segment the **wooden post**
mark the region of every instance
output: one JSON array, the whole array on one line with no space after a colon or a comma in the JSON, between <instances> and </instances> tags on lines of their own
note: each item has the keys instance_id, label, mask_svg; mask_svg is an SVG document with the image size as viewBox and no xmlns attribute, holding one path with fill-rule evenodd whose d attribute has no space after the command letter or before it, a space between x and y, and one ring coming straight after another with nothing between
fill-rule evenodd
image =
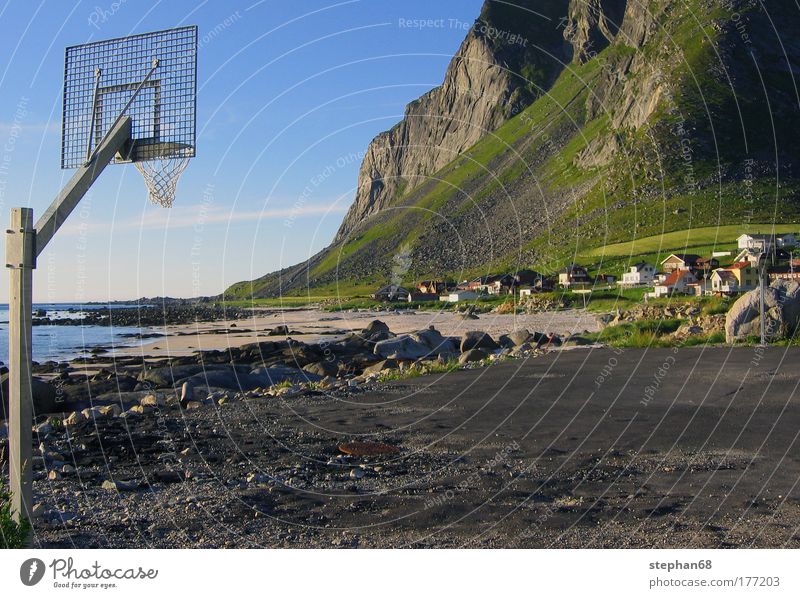
<instances>
[{"instance_id":1,"label":"wooden post","mask_svg":"<svg viewBox=\"0 0 800 598\"><path fill-rule=\"evenodd\" d=\"M90 161L77 171L44 213L33 229L33 210L29 208L13 208L11 212L11 225L6 234L6 265L10 270L9 313L9 441L10 489L13 495L12 506L16 520L25 517L31 520L32 500L31 451L33 415L32 371L32 272L36 265L36 259L108 164L131 143L131 118L122 115L95 150Z\"/></svg>"},{"instance_id":2,"label":"wooden post","mask_svg":"<svg viewBox=\"0 0 800 598\"><path fill-rule=\"evenodd\" d=\"M18 522L23 517L30 520L32 503L31 468L31 453L33 414L32 373L32 330L31 326L32 310L32 276L36 258L35 233L33 226L33 210L29 208L12 208L11 213L11 226L6 235L6 265L10 270L9 309L9 445L10 485L13 515Z\"/></svg>"}]
</instances>

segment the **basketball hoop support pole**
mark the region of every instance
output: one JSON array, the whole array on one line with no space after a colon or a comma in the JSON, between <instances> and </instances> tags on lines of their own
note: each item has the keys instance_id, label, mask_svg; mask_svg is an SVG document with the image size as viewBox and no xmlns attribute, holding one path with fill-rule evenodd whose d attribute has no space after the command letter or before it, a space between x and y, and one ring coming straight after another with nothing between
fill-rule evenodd
<instances>
[{"instance_id":1,"label":"basketball hoop support pole","mask_svg":"<svg viewBox=\"0 0 800 598\"><path fill-rule=\"evenodd\" d=\"M10 228L6 232L6 266L10 271L9 316L9 463L13 515L18 522L23 517L30 520L32 513L32 477L31 473L33 408L32 372L32 277L37 258L104 169L131 140L131 119L126 116L120 120L96 149L91 160L77 171L33 228L33 210L29 208L12 208Z\"/></svg>"}]
</instances>

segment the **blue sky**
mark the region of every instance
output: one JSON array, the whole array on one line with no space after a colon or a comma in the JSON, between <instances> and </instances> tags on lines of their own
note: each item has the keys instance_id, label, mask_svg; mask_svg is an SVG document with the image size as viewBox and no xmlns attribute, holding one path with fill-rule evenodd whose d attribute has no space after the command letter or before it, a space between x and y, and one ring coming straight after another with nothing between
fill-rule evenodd
<instances>
[{"instance_id":1,"label":"blue sky","mask_svg":"<svg viewBox=\"0 0 800 598\"><path fill-rule=\"evenodd\" d=\"M197 153L180 181L176 206L170 211L147 203L145 185L133 166L111 165L41 257L35 275L35 301L86 301L167 295L185 297L218 293L232 283L297 263L328 245L353 197L362 154L373 137L401 119L406 104L441 82L448 63L480 9L482 0L339 0L212 2L119 0L82 2L0 0L0 155L0 217L7 220L9 207L30 206L40 215L73 172L59 169L61 106L64 48L75 44L190 24L199 26ZM411 20L431 20L431 27L408 26ZM1 276L0 291L7 298L8 276Z\"/></svg>"}]
</instances>

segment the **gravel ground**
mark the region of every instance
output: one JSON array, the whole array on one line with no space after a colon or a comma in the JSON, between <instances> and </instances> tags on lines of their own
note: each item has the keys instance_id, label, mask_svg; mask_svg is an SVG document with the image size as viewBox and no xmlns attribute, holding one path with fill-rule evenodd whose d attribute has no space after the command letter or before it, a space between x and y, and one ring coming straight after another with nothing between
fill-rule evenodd
<instances>
[{"instance_id":1,"label":"gravel ground","mask_svg":"<svg viewBox=\"0 0 800 598\"><path fill-rule=\"evenodd\" d=\"M796 349L768 349L756 362L754 349L609 350L605 349L563 351L542 357L344 391L234 401L188 411L167 407L137 418L97 420L46 437L48 450L77 468L51 481L37 460L35 545L58 547L800 547L800 461L796 444L800 410L794 389L799 381ZM346 456L338 446L352 440L379 441L399 448L399 453L373 457ZM652 383L666 362L671 365L645 405L642 390Z\"/></svg>"}]
</instances>

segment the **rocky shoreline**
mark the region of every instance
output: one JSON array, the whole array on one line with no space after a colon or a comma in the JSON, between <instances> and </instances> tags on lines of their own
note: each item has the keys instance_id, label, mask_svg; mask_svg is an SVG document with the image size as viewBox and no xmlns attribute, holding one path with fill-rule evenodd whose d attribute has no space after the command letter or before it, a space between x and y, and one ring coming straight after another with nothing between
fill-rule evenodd
<instances>
[{"instance_id":1,"label":"rocky shoreline","mask_svg":"<svg viewBox=\"0 0 800 598\"><path fill-rule=\"evenodd\" d=\"M54 325L67 326L108 326L131 327L153 327L225 320L239 320L253 316L253 310L213 305L177 303L166 303L162 305L131 306L115 308L103 307L82 310L75 308L66 310L70 315L58 317L47 316L47 311L40 309L33 313L32 326Z\"/></svg>"}]
</instances>

